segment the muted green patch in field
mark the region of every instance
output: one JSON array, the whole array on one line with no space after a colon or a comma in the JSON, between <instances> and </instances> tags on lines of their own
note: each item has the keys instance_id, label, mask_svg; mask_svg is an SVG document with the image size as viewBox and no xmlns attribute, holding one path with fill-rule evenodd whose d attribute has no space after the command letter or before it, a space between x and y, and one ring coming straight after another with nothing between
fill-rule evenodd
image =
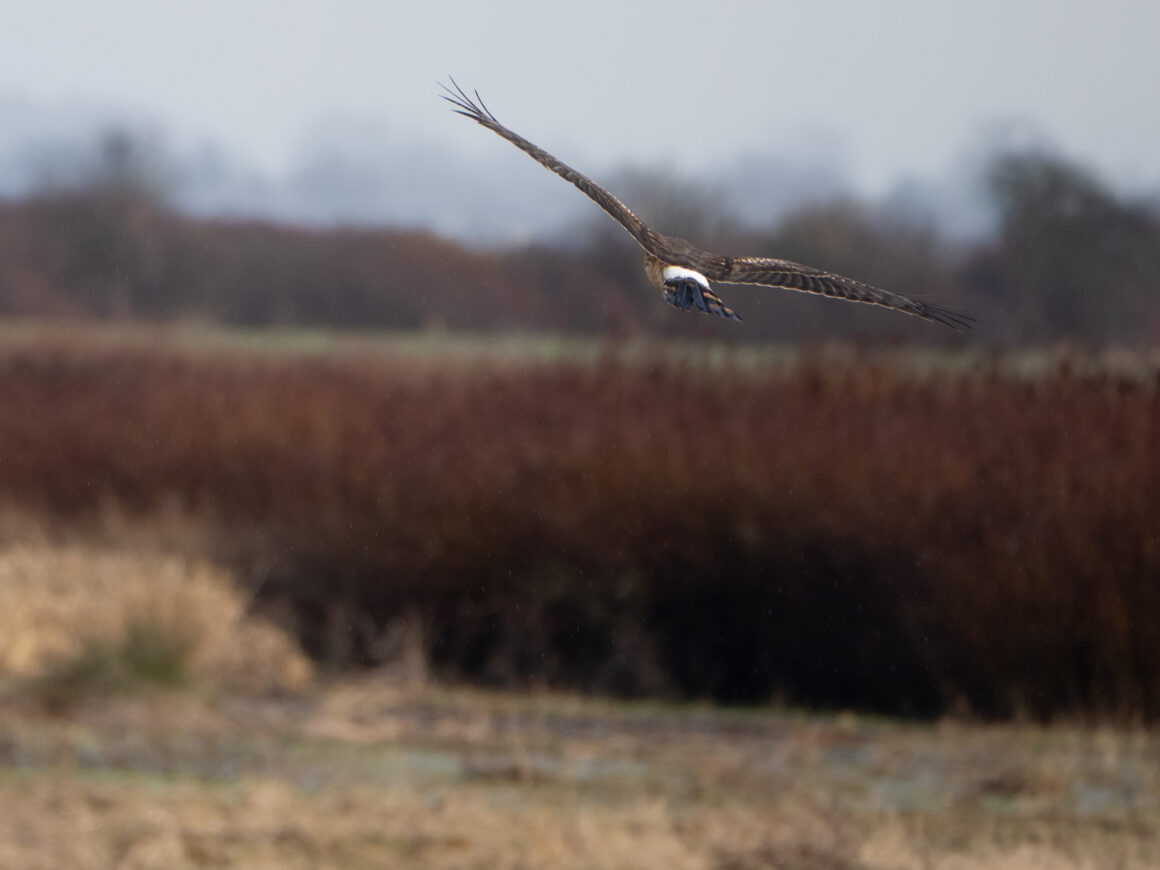
<instances>
[{"instance_id":1,"label":"muted green patch in field","mask_svg":"<svg viewBox=\"0 0 1160 870\"><path fill-rule=\"evenodd\" d=\"M173 630L173 626L163 625L139 617L129 621L120 635L113 638L93 638L85 641L78 652L27 681L22 691L38 697L51 707L60 708L93 696L121 693L148 686L175 688L186 686L190 682L192 658L197 649L198 639L195 635Z\"/></svg>"}]
</instances>

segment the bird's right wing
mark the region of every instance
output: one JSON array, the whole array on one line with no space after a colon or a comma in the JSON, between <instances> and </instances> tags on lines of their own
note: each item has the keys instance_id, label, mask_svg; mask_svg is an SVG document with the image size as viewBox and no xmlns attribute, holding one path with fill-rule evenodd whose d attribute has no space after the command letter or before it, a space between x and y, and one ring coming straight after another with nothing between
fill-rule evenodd
<instances>
[{"instance_id":1,"label":"bird's right wing","mask_svg":"<svg viewBox=\"0 0 1160 870\"><path fill-rule=\"evenodd\" d=\"M501 124L483 103L477 91L473 101L452 78L453 89L439 83L447 93L442 97L455 106L454 111L477 122L515 145L542 165L577 187L624 227L646 250L650 250L649 237L654 234L635 213L616 197L586 176L568 166L550 154Z\"/></svg>"},{"instance_id":2,"label":"bird's right wing","mask_svg":"<svg viewBox=\"0 0 1160 870\"><path fill-rule=\"evenodd\" d=\"M884 290L847 277L783 259L748 257L744 258L726 258L724 268L715 268L715 264L706 261L704 271L709 278L725 283L753 284L782 288L882 306L961 330L971 328L975 319L957 311L900 294Z\"/></svg>"}]
</instances>

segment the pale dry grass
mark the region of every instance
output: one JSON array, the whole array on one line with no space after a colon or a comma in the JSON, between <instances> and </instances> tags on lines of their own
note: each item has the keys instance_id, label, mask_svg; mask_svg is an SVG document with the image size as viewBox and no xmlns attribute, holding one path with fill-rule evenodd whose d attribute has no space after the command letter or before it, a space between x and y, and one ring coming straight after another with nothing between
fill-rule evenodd
<instances>
[{"instance_id":1,"label":"pale dry grass","mask_svg":"<svg viewBox=\"0 0 1160 870\"><path fill-rule=\"evenodd\" d=\"M1092 870L1160 866L1160 736L1147 730L1016 725L984 726L952 721L931 725L775 711L621 703L545 693L518 695L439 687L419 668L403 667L359 679L306 685L310 668L283 634L251 619L228 574L204 561L90 546L45 544L0 550L0 669L12 690L0 693L0 868L377 868L671 868L675 870ZM179 690L88 694L85 703L52 710L26 701L38 678L143 622L189 640L190 681ZM413 648L415 627L402 626L396 645Z\"/></svg>"},{"instance_id":2,"label":"pale dry grass","mask_svg":"<svg viewBox=\"0 0 1160 870\"><path fill-rule=\"evenodd\" d=\"M196 694L147 695L87 705L68 720L0 705L0 868L372 868L705 868L709 870L985 870L1160 867L1160 741L1153 733L1021 726L914 726L838 717L621 704L547 695L519 696L432 687L402 688L371 679L322 686L300 700L207 701Z\"/></svg>"},{"instance_id":3,"label":"pale dry grass","mask_svg":"<svg viewBox=\"0 0 1160 870\"><path fill-rule=\"evenodd\" d=\"M193 684L201 688L251 692L301 691L310 681L312 666L283 632L246 614L246 602L227 572L206 562L158 554L118 552L86 546L33 546L8 546L0 552L0 676L27 682L71 666L98 650L115 650L137 636L166 644L184 659L178 663Z\"/></svg>"},{"instance_id":4,"label":"pale dry grass","mask_svg":"<svg viewBox=\"0 0 1160 870\"><path fill-rule=\"evenodd\" d=\"M27 868L185 868L190 867L315 868L427 867L438 868L665 868L691 870L714 866L714 843L682 832L690 820L678 817L660 801L635 802L629 805L568 807L525 800L505 804L471 792L437 799L405 794L383 797L372 792L346 789L314 795L276 783L248 783L222 791L187 785L145 790L133 785L85 784L47 780L19 785L19 799L11 785L0 786L0 804L6 811L0 822L0 866ZM719 827L713 837L730 834Z\"/></svg>"},{"instance_id":5,"label":"pale dry grass","mask_svg":"<svg viewBox=\"0 0 1160 870\"><path fill-rule=\"evenodd\" d=\"M698 870L987 870L1056 870L1155 867L1160 857L1155 822L1044 813L988 812L981 807L900 811L851 804L835 786L801 768L773 794L753 792L742 774L735 790L698 796L663 782L613 781L595 785L558 778L480 780L468 777L387 770L385 746L360 757L353 771L341 745L312 743L285 736L275 756L234 776L197 776L181 769L162 774L87 768L64 752L43 769L12 768L0 776L0 868L184 868L207 867L286 868L598 868ZM677 775L732 764L709 748L684 746L679 736L668 735L664 754L684 761ZM336 777L298 767L293 757L304 753L341 771ZM418 751L413 735L403 743Z\"/></svg>"}]
</instances>

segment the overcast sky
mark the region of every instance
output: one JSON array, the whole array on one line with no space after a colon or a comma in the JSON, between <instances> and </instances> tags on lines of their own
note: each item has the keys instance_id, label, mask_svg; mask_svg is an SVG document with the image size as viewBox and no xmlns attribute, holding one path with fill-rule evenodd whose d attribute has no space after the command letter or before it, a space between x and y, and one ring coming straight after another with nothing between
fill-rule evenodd
<instances>
[{"instance_id":1,"label":"overcast sky","mask_svg":"<svg viewBox=\"0 0 1160 870\"><path fill-rule=\"evenodd\" d=\"M327 129L366 130L368 143L390 141L467 160L530 162L504 142L452 114L436 98L436 81L450 75L479 92L502 121L581 169L656 164L694 173L745 153L806 158L834 165L863 193L879 194L903 175L942 175L997 133L1038 138L1126 185L1160 187L1160 49L1160 4L1143 0L1084 2L881 0L877 2L722 2L590 0L573 5L515 0L412 2L205 0L195 3L113 0L98 3L40 0L8 5L0 32L0 101L57 116L104 114L158 126L170 148L194 148L211 142L263 174L286 173Z\"/></svg>"}]
</instances>

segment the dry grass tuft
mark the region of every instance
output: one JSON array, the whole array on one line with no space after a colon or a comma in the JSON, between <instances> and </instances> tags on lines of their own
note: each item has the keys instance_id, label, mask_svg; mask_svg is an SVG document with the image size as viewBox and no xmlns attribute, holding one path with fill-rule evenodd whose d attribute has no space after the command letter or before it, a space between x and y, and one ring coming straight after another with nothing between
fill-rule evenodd
<instances>
[{"instance_id":1,"label":"dry grass tuft","mask_svg":"<svg viewBox=\"0 0 1160 870\"><path fill-rule=\"evenodd\" d=\"M66 703L71 698L153 684L256 693L300 691L309 682L312 668L284 633L247 615L245 600L230 576L218 567L168 556L120 553L74 546L65 548L13 547L0 551L0 676L19 679L24 689L33 689L54 703Z\"/></svg>"}]
</instances>

